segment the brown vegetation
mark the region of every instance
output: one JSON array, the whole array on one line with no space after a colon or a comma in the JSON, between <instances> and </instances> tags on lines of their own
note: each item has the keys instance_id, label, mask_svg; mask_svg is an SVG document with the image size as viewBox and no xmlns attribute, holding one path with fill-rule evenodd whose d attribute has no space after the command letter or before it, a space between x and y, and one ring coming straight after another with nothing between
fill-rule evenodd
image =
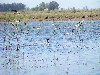
<instances>
[{"instance_id":1,"label":"brown vegetation","mask_svg":"<svg viewBox=\"0 0 100 75\"><path fill-rule=\"evenodd\" d=\"M55 21L70 20L84 20L82 19L87 20L100 20L100 9L96 10L87 10L89 11L82 10L78 10L75 12L74 12L71 10L57 11L37 11L39 12L33 11L19 11L19 13L7 12L0 12L0 22L6 22L10 21L11 22L15 22L17 20L21 20L19 21L26 22L35 20L44 21L51 21L55 20Z\"/></svg>"}]
</instances>

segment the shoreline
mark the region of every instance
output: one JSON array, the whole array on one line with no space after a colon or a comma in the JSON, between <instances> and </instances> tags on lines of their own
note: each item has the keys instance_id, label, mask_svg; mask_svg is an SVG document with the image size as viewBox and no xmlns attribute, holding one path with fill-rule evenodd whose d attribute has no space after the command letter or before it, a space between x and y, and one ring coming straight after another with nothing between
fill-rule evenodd
<instances>
[{"instance_id":1,"label":"shoreline","mask_svg":"<svg viewBox=\"0 0 100 75\"><path fill-rule=\"evenodd\" d=\"M94 19L68 19L56 20L51 20L53 19L49 20L50 19L43 20L39 19L31 20L21 20L23 21L15 20L17 21L10 20L8 21L9 20L4 20L0 19L0 22L28 22L37 21L41 21L39 22L44 21L80 21L85 20L83 21L87 20L85 21L91 21L100 20L100 19L96 19L92 18Z\"/></svg>"}]
</instances>

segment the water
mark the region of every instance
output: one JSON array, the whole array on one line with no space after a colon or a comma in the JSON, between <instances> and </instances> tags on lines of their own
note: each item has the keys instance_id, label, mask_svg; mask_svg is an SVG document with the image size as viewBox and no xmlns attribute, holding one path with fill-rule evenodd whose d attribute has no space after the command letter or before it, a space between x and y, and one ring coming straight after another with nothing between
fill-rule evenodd
<instances>
[{"instance_id":1,"label":"water","mask_svg":"<svg viewBox=\"0 0 100 75\"><path fill-rule=\"evenodd\" d=\"M35 21L27 23L14 23L10 22L10 23L1 22L0 25L0 75L100 75L100 22L99 20L97 21L84 21L83 23L78 26L77 26L79 21L58 21L54 22L50 21L45 21L41 22Z\"/></svg>"}]
</instances>

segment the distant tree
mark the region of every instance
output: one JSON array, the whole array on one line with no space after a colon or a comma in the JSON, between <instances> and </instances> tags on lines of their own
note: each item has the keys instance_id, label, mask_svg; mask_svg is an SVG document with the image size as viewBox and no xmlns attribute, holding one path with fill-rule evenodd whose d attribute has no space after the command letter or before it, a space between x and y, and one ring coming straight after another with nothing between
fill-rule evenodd
<instances>
[{"instance_id":1,"label":"distant tree","mask_svg":"<svg viewBox=\"0 0 100 75\"><path fill-rule=\"evenodd\" d=\"M37 7L32 8L33 11L44 11L44 9L52 10L59 9L58 6L59 8L59 4L55 1L51 1L53 2L47 3L43 2L36 6Z\"/></svg>"},{"instance_id":2,"label":"distant tree","mask_svg":"<svg viewBox=\"0 0 100 75\"><path fill-rule=\"evenodd\" d=\"M19 8L16 10L21 10L25 9L25 5L21 3L18 3L16 6L16 8Z\"/></svg>"},{"instance_id":3,"label":"distant tree","mask_svg":"<svg viewBox=\"0 0 100 75\"><path fill-rule=\"evenodd\" d=\"M72 9L73 13L76 13L76 10L74 6Z\"/></svg>"},{"instance_id":4,"label":"distant tree","mask_svg":"<svg viewBox=\"0 0 100 75\"><path fill-rule=\"evenodd\" d=\"M31 9L28 7L26 7L26 11L29 11Z\"/></svg>"},{"instance_id":5,"label":"distant tree","mask_svg":"<svg viewBox=\"0 0 100 75\"><path fill-rule=\"evenodd\" d=\"M37 5L36 7L32 8L30 8L34 11L39 11L39 6Z\"/></svg>"},{"instance_id":6,"label":"distant tree","mask_svg":"<svg viewBox=\"0 0 100 75\"><path fill-rule=\"evenodd\" d=\"M48 6L48 10L53 10L58 9L59 5L56 1L53 1L49 3Z\"/></svg>"},{"instance_id":7,"label":"distant tree","mask_svg":"<svg viewBox=\"0 0 100 75\"><path fill-rule=\"evenodd\" d=\"M49 3L45 3L46 10L47 8L48 10Z\"/></svg>"},{"instance_id":8,"label":"distant tree","mask_svg":"<svg viewBox=\"0 0 100 75\"><path fill-rule=\"evenodd\" d=\"M46 5L45 2L44 2L40 3L40 4L33 8L31 9L34 11L44 11L42 10L46 9Z\"/></svg>"},{"instance_id":9,"label":"distant tree","mask_svg":"<svg viewBox=\"0 0 100 75\"><path fill-rule=\"evenodd\" d=\"M61 11L65 10L63 9L65 8L61 8Z\"/></svg>"},{"instance_id":10,"label":"distant tree","mask_svg":"<svg viewBox=\"0 0 100 75\"><path fill-rule=\"evenodd\" d=\"M88 11L89 10L87 6L83 7L83 10Z\"/></svg>"},{"instance_id":11,"label":"distant tree","mask_svg":"<svg viewBox=\"0 0 100 75\"><path fill-rule=\"evenodd\" d=\"M5 11L18 10L24 10L25 9L25 5L21 3L17 3L7 4L3 3L2 5L0 2L0 11L4 12Z\"/></svg>"},{"instance_id":12,"label":"distant tree","mask_svg":"<svg viewBox=\"0 0 100 75\"><path fill-rule=\"evenodd\" d=\"M42 10L46 9L46 7L45 2L43 2L39 4L39 11L44 11Z\"/></svg>"},{"instance_id":13,"label":"distant tree","mask_svg":"<svg viewBox=\"0 0 100 75\"><path fill-rule=\"evenodd\" d=\"M42 9L46 9L46 5L45 2L43 2L39 4L39 7L44 8Z\"/></svg>"}]
</instances>

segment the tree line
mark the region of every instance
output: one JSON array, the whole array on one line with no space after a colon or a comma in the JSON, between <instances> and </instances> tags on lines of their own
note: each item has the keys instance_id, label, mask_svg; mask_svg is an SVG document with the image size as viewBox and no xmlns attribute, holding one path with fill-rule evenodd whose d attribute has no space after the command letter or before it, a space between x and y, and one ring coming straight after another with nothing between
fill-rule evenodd
<instances>
[{"instance_id":1,"label":"tree line","mask_svg":"<svg viewBox=\"0 0 100 75\"><path fill-rule=\"evenodd\" d=\"M0 11L3 12L8 11L15 10L19 11L17 10L24 10L26 6L25 5L21 3L17 3L7 4L3 3L2 5L0 2Z\"/></svg>"},{"instance_id":2,"label":"tree line","mask_svg":"<svg viewBox=\"0 0 100 75\"><path fill-rule=\"evenodd\" d=\"M42 2L38 5L37 6L30 9L31 8L26 8L26 5L21 3L17 3L7 4L3 3L2 5L0 2L0 12L10 11L15 10L17 11L22 10L28 10L26 11L30 10L35 11L39 11L50 10L48 11L53 10L59 10L59 3L56 2L56 1L52 1L48 3ZM67 10L71 10L75 13L77 9L74 7ZM88 7L87 6L82 9L84 10L88 10ZM62 7L60 10L64 10Z\"/></svg>"},{"instance_id":3,"label":"tree line","mask_svg":"<svg viewBox=\"0 0 100 75\"><path fill-rule=\"evenodd\" d=\"M30 9L28 10L39 11L43 11L47 9L48 10L52 10L59 9L59 5L56 1L52 1L48 3L43 2L38 5L37 6ZM0 2L0 11L3 12L8 11L15 10L19 11L17 10L25 10L26 9L27 11L26 5L21 3L17 3L7 4L3 3L2 5Z\"/></svg>"},{"instance_id":4,"label":"tree line","mask_svg":"<svg viewBox=\"0 0 100 75\"><path fill-rule=\"evenodd\" d=\"M55 10L59 9L59 5L56 1L52 1L48 3L43 2L36 6L37 7L32 8L33 11L38 11L51 10Z\"/></svg>"}]
</instances>

